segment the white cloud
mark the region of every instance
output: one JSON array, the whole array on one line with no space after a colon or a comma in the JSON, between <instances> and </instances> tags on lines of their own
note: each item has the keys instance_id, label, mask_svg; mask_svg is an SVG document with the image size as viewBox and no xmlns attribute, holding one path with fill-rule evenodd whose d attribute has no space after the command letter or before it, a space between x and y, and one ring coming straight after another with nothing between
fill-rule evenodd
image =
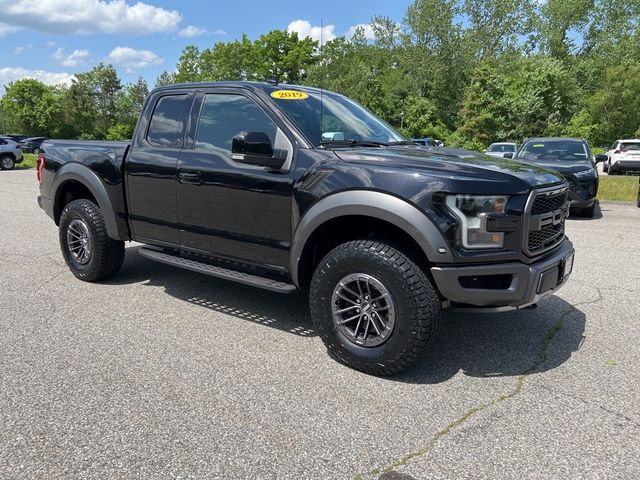
<instances>
[{"instance_id":1,"label":"white cloud","mask_svg":"<svg viewBox=\"0 0 640 480\"><path fill-rule=\"evenodd\" d=\"M73 67L84 64L86 60L89 55L89 51L84 49L77 49L73 51L70 55L66 55L63 48L58 48L52 57L66 67Z\"/></svg>"},{"instance_id":2,"label":"white cloud","mask_svg":"<svg viewBox=\"0 0 640 480\"><path fill-rule=\"evenodd\" d=\"M358 28L362 28L364 32L364 35L367 40L374 40L375 36L373 28L371 24L358 24L350 27L347 31L345 35L347 39L352 38L355 34Z\"/></svg>"},{"instance_id":3,"label":"white cloud","mask_svg":"<svg viewBox=\"0 0 640 480\"><path fill-rule=\"evenodd\" d=\"M288 24L287 31L290 32L297 32L299 37L301 38L311 37L313 40L320 41L322 36L322 42L325 43L336 38L335 29L335 25L326 25L321 28L320 26L312 26L308 20L297 19Z\"/></svg>"},{"instance_id":4,"label":"white cloud","mask_svg":"<svg viewBox=\"0 0 640 480\"><path fill-rule=\"evenodd\" d=\"M2 19L7 25L0 24L0 36L22 27L53 34L77 34L110 33L136 35L160 32L175 31L182 18L181 14L175 10L169 10L140 2L130 5L124 0L0 0L0 8Z\"/></svg>"},{"instance_id":5,"label":"white cloud","mask_svg":"<svg viewBox=\"0 0 640 480\"><path fill-rule=\"evenodd\" d=\"M197 36L203 35L208 33L207 29L201 27L197 27L192 25L190 25L182 29L178 32L178 36L183 37L191 38Z\"/></svg>"},{"instance_id":6,"label":"white cloud","mask_svg":"<svg viewBox=\"0 0 640 480\"><path fill-rule=\"evenodd\" d=\"M49 41L44 45L48 48L52 48L52 47L56 46L56 42L52 41Z\"/></svg>"},{"instance_id":7,"label":"white cloud","mask_svg":"<svg viewBox=\"0 0 640 480\"><path fill-rule=\"evenodd\" d=\"M150 50L138 50L128 47L119 47L114 48L106 58L105 61L125 68L126 73L133 73L137 71L154 65L158 65L163 63L164 59L160 57Z\"/></svg>"},{"instance_id":8,"label":"white cloud","mask_svg":"<svg viewBox=\"0 0 640 480\"><path fill-rule=\"evenodd\" d=\"M183 37L190 38L198 36L207 35L228 35L224 30L219 29L212 31L210 31L203 27L198 27L193 25L189 25L178 32L178 36Z\"/></svg>"},{"instance_id":9,"label":"white cloud","mask_svg":"<svg viewBox=\"0 0 640 480\"><path fill-rule=\"evenodd\" d=\"M59 73L40 70L31 70L19 67L5 67L0 69L0 91L3 92L3 87L10 82L26 78L31 78L39 80L46 84L53 85L62 84L70 84L74 76L68 73Z\"/></svg>"},{"instance_id":10,"label":"white cloud","mask_svg":"<svg viewBox=\"0 0 640 480\"><path fill-rule=\"evenodd\" d=\"M0 38L1 38L8 34L13 33L19 30L17 27L0 23Z\"/></svg>"},{"instance_id":11,"label":"white cloud","mask_svg":"<svg viewBox=\"0 0 640 480\"><path fill-rule=\"evenodd\" d=\"M28 45L18 46L16 47L14 51L14 55L20 55L27 51L33 48L33 45L31 44L26 44Z\"/></svg>"}]
</instances>

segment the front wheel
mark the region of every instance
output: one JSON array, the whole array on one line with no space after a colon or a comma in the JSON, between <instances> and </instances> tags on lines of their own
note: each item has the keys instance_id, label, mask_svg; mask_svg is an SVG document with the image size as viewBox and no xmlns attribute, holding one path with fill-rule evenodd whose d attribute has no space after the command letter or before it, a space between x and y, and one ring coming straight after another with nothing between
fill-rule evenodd
<instances>
[{"instance_id":1,"label":"front wheel","mask_svg":"<svg viewBox=\"0 0 640 480\"><path fill-rule=\"evenodd\" d=\"M15 164L15 160L11 156L7 155L0 157L0 168L3 170L10 170L14 168Z\"/></svg>"},{"instance_id":2,"label":"front wheel","mask_svg":"<svg viewBox=\"0 0 640 480\"><path fill-rule=\"evenodd\" d=\"M310 308L315 327L332 357L349 367L371 374L383 376L400 372L415 363L433 338L441 313L441 302L439 296L421 268L400 251L383 242L358 240L342 244L330 251L320 263L313 276L310 289Z\"/></svg>"},{"instance_id":3,"label":"front wheel","mask_svg":"<svg viewBox=\"0 0 640 480\"><path fill-rule=\"evenodd\" d=\"M73 274L82 281L94 282L108 278L114 274L120 269L124 259L124 242L111 239L107 234L106 227L100 208L92 201L85 199L72 200L66 205L61 215L59 229L59 235L62 252L66 262Z\"/></svg>"}]
</instances>

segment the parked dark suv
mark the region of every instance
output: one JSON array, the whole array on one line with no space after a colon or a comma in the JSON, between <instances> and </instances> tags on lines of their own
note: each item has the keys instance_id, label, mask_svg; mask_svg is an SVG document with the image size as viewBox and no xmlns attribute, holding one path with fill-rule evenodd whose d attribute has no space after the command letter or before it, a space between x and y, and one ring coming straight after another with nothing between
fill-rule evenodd
<instances>
[{"instance_id":1,"label":"parked dark suv","mask_svg":"<svg viewBox=\"0 0 640 480\"><path fill-rule=\"evenodd\" d=\"M583 139L567 138L531 138L525 142L516 155L517 160L526 163L530 163L559 172L567 179L570 185L569 198L572 211L578 211L582 216L590 218L594 217L595 203L599 181L596 163L606 160L605 155L593 155L587 141Z\"/></svg>"},{"instance_id":2,"label":"parked dark suv","mask_svg":"<svg viewBox=\"0 0 640 480\"><path fill-rule=\"evenodd\" d=\"M46 137L32 137L24 139L20 142L22 146L22 150L27 153L38 153L42 144Z\"/></svg>"}]
</instances>

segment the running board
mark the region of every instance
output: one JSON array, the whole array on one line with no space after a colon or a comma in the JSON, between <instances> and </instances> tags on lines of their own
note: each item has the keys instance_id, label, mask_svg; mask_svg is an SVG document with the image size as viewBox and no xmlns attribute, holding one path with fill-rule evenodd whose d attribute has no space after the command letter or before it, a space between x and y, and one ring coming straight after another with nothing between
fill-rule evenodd
<instances>
[{"instance_id":1,"label":"running board","mask_svg":"<svg viewBox=\"0 0 640 480\"><path fill-rule=\"evenodd\" d=\"M224 268L184 258L143 247L139 249L139 253L143 256L152 260L207 275L275 292L280 293L292 293L297 290L295 286L291 284L238 271Z\"/></svg>"}]
</instances>

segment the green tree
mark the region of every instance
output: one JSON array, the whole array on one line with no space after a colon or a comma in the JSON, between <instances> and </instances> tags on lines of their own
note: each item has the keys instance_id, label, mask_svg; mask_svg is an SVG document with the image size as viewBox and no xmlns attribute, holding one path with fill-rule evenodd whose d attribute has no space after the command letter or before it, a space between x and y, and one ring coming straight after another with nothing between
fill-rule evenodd
<instances>
[{"instance_id":1,"label":"green tree","mask_svg":"<svg viewBox=\"0 0 640 480\"><path fill-rule=\"evenodd\" d=\"M197 82L202 80L201 74L200 51L195 45L187 45L183 50L177 64L174 79L175 83Z\"/></svg>"},{"instance_id":2,"label":"green tree","mask_svg":"<svg viewBox=\"0 0 640 480\"><path fill-rule=\"evenodd\" d=\"M155 82L154 87L157 87L171 85L175 83L175 75L167 72L166 70L162 70L164 71L156 78Z\"/></svg>"},{"instance_id":3,"label":"green tree","mask_svg":"<svg viewBox=\"0 0 640 480\"><path fill-rule=\"evenodd\" d=\"M457 131L458 136L464 141L463 146L471 148L483 147L497 140L507 141L507 120L509 116L509 104L504 99L506 93L504 81L499 71L493 64L487 62L482 64L475 70L470 84L466 91L460 118L460 125Z\"/></svg>"},{"instance_id":4,"label":"green tree","mask_svg":"<svg viewBox=\"0 0 640 480\"><path fill-rule=\"evenodd\" d=\"M59 111L59 104L55 102L55 98L53 94L53 88L35 79L24 79L9 83L6 87L5 93L2 99L2 112L8 112L6 119L6 129L10 131L23 132L34 135L49 135L51 131L51 126Z\"/></svg>"},{"instance_id":5,"label":"green tree","mask_svg":"<svg viewBox=\"0 0 640 480\"><path fill-rule=\"evenodd\" d=\"M133 84L127 84L120 93L117 100L117 118L116 123L111 125L107 131L106 138L113 140L119 140L131 138L141 111L145 100L149 92L147 82L141 77Z\"/></svg>"}]
</instances>

